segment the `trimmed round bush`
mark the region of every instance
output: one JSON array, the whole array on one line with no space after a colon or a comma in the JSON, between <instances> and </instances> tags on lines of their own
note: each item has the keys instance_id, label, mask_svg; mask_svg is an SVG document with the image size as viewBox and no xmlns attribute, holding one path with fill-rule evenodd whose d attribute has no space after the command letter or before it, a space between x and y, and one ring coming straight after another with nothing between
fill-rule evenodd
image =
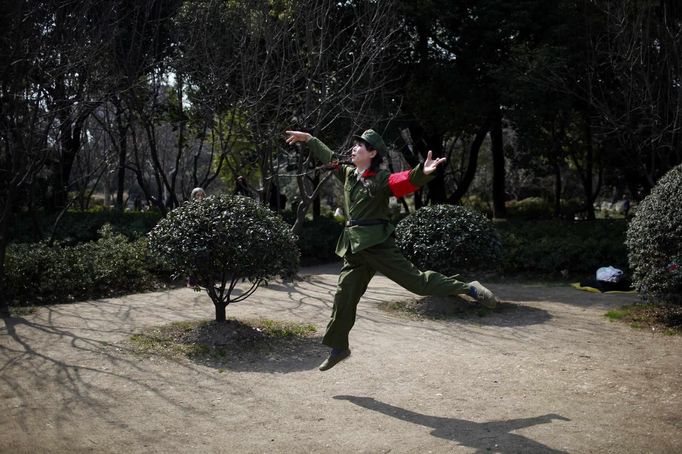
<instances>
[{"instance_id":1,"label":"trimmed round bush","mask_svg":"<svg viewBox=\"0 0 682 454\"><path fill-rule=\"evenodd\" d=\"M299 252L295 237L288 226L279 216L252 199L240 196L221 195L208 197L202 201L190 201L175 209L159 222L149 235L150 250L173 268L178 275L186 275L199 286L205 288L216 307L216 321L225 321L225 307L232 302L241 301L253 293L259 285L272 276L280 275L287 276L295 273L299 262ZM246 290L234 292L237 284L247 279L251 284Z\"/></svg>"},{"instance_id":2,"label":"trimmed round bush","mask_svg":"<svg viewBox=\"0 0 682 454\"><path fill-rule=\"evenodd\" d=\"M640 204L628 228L626 242L630 267L633 273L633 281L641 293L649 296L658 301L682 304L682 203L682 164L671 170L659 180L651 192Z\"/></svg>"},{"instance_id":3,"label":"trimmed round bush","mask_svg":"<svg viewBox=\"0 0 682 454\"><path fill-rule=\"evenodd\" d=\"M463 271L496 268L499 263L501 255L501 244L500 239L491 222L483 215L476 211L461 206L445 205L435 205L421 208L403 219L396 228L396 243L406 257L421 269L434 270L447 275L452 275Z\"/></svg>"}]
</instances>

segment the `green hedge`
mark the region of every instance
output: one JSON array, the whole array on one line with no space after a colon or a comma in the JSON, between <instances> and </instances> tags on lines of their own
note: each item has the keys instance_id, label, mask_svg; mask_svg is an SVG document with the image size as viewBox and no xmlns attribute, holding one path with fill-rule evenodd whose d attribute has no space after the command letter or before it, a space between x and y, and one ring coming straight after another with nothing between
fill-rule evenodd
<instances>
[{"instance_id":1,"label":"green hedge","mask_svg":"<svg viewBox=\"0 0 682 454\"><path fill-rule=\"evenodd\" d=\"M98 240L98 231L106 224L110 225L113 232L121 234L132 240L143 237L155 226L162 217L160 213L154 211L142 212L133 211L129 212L119 212L112 210L94 210L90 211L68 211L63 214L57 225L54 237L55 242L75 244ZM28 213L22 213L15 216L10 225L8 235L11 242L18 243L32 243L47 240L51 232L57 216L53 214L36 213L32 216Z\"/></svg>"},{"instance_id":2,"label":"green hedge","mask_svg":"<svg viewBox=\"0 0 682 454\"><path fill-rule=\"evenodd\" d=\"M101 238L81 244L49 246L41 242L29 244L11 244L7 252L6 263L8 297L15 305L55 303L102 297L150 289L169 279L175 271L149 257L145 237L132 240L108 227L101 229ZM506 273L520 273L554 275L566 269L573 275L591 276L599 266L613 265L629 273L625 240L626 220L604 220L575 222L551 220L515 220L494 224L502 240L502 271ZM337 240L343 228L341 223L329 217L322 217L315 221L305 221L298 243L301 250L301 265L307 266L340 260L334 253ZM145 233L149 221L158 215L143 213L125 213L120 216L119 232L128 232L133 238ZM81 237L106 216L98 213L77 214L83 223L65 237L72 238ZM290 214L284 218L291 224L293 220ZM71 217L73 227L77 217ZM69 233L65 225L62 231Z\"/></svg>"},{"instance_id":3,"label":"green hedge","mask_svg":"<svg viewBox=\"0 0 682 454\"><path fill-rule=\"evenodd\" d=\"M321 216L316 220L307 220L303 223L302 230L297 242L301 253L301 266L309 266L337 261L341 259L335 254L336 243L344 228L343 223L336 220L332 217ZM282 214L285 221L291 225L294 223L294 215L289 212Z\"/></svg>"},{"instance_id":4,"label":"green hedge","mask_svg":"<svg viewBox=\"0 0 682 454\"><path fill-rule=\"evenodd\" d=\"M161 274L170 275L170 271L148 255L146 239L129 240L123 235L114 233L110 226L104 226L100 231L100 238L96 241L71 246L57 245L48 245L42 242L29 244L13 244L8 247L6 258L6 295L13 306L58 303L104 297L147 290L158 286L161 281L157 276Z\"/></svg>"},{"instance_id":5,"label":"green hedge","mask_svg":"<svg viewBox=\"0 0 682 454\"><path fill-rule=\"evenodd\" d=\"M543 221L512 221L495 224L501 235L503 246L503 257L502 264L504 272L524 272L544 274L551 274L565 270L577 273L593 273L601 266L612 265L627 272L628 268L627 251L625 245L625 235L628 224L623 220L580 221L576 222L551 220Z\"/></svg>"}]
</instances>

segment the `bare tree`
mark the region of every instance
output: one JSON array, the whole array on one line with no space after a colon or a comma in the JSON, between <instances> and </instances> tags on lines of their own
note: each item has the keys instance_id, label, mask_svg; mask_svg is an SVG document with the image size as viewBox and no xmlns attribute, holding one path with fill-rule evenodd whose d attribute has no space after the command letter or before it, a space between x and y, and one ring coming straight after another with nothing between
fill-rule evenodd
<instances>
[{"instance_id":1,"label":"bare tree","mask_svg":"<svg viewBox=\"0 0 682 454\"><path fill-rule=\"evenodd\" d=\"M642 183L648 191L659 177L676 164L682 162L682 153L680 149L680 134L682 130L682 88L679 83L682 72L682 7L675 1L625 1L621 2L600 0L595 3L605 17L606 30L592 30L593 63L591 67L588 99L595 112L595 131L597 135L616 144L628 165L626 169L629 173L642 175L646 178Z\"/></svg>"},{"instance_id":2,"label":"bare tree","mask_svg":"<svg viewBox=\"0 0 682 454\"><path fill-rule=\"evenodd\" d=\"M296 178L299 191L298 220L294 229L299 230L308 209L318 195L325 178L307 155L283 146L283 130L293 126L307 129L316 135L325 134L328 140L348 144L351 133L380 121L373 109L385 91L388 79L387 66L391 59L387 52L397 27L389 0L370 2L345 2L301 0L282 4L270 4L254 0L235 3L207 0L192 3L192 10L180 14L179 68L192 92L188 98L214 136L221 131L229 132L221 142L218 163L228 166L244 160L226 158L241 153L256 153L261 176L262 196L267 202L271 191L279 191L281 178ZM216 132L215 117L227 120ZM294 174L285 170L294 164Z\"/></svg>"}]
</instances>

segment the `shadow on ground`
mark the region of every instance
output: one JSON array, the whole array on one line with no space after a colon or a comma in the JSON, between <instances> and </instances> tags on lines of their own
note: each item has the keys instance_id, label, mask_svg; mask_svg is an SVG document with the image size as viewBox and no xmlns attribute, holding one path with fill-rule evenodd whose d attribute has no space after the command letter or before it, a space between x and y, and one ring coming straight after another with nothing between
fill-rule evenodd
<instances>
[{"instance_id":1,"label":"shadow on ground","mask_svg":"<svg viewBox=\"0 0 682 454\"><path fill-rule=\"evenodd\" d=\"M411 318L442 320L456 320L460 322L488 326L523 326L541 324L549 321L553 318L548 311L539 308L507 302L500 302L495 309L488 309L475 303L468 302L455 297L425 297L417 299L408 299L397 301L379 303L377 307L388 313Z\"/></svg>"},{"instance_id":2,"label":"shadow on ground","mask_svg":"<svg viewBox=\"0 0 682 454\"><path fill-rule=\"evenodd\" d=\"M179 412L201 418L211 416L209 411L192 407L170 395L167 390L179 384L178 377L185 377L184 371L202 372L186 364L175 363L177 374L170 377L156 376L154 384L142 377L143 370L136 358L125 358L107 342L97 339L107 328L83 328L79 330L52 325L51 312L46 323L17 317L5 318L0 334L7 336L0 348L0 390L6 393L10 390L14 404L14 417L20 426L27 426L36 404L36 390L47 393L51 404L59 409L60 416L56 427L78 424L82 414L74 413L73 402L79 402L79 408L91 417L106 420L114 427L127 430L132 438L144 439L144 431L127 426L104 401L117 398L116 389L140 390L161 399ZM98 357L97 365L86 365L85 357ZM65 344L69 345L71 354L63 355L59 350ZM19 369L31 372L23 375L14 372ZM86 327L89 321L84 319L77 323Z\"/></svg>"},{"instance_id":3,"label":"shadow on ground","mask_svg":"<svg viewBox=\"0 0 682 454\"><path fill-rule=\"evenodd\" d=\"M324 359L327 348L322 345L320 337L305 337L288 340L279 340L264 346L255 346L239 351L239 347L235 348L227 347L224 355L219 356L215 355L210 356L188 357L189 361L208 367L240 372L279 373L289 373L316 369Z\"/></svg>"},{"instance_id":4,"label":"shadow on ground","mask_svg":"<svg viewBox=\"0 0 682 454\"><path fill-rule=\"evenodd\" d=\"M477 453L497 452L502 453L541 453L560 454L566 451L557 450L522 435L511 433L512 431L540 424L550 423L554 420L569 421L569 419L556 414L548 414L536 417L478 423L462 419L426 415L378 401L375 398L345 395L336 395L334 399L348 401L363 408L381 413L391 417L433 429L431 435L454 442L461 446L475 448Z\"/></svg>"}]
</instances>

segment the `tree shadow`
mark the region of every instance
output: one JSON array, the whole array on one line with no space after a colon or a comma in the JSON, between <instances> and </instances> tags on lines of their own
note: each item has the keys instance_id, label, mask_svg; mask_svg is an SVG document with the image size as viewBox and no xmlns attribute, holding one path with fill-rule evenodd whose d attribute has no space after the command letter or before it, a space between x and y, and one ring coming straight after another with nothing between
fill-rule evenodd
<instances>
[{"instance_id":1,"label":"tree shadow","mask_svg":"<svg viewBox=\"0 0 682 454\"><path fill-rule=\"evenodd\" d=\"M536 417L478 423L462 419L426 415L381 402L371 397L366 397L343 395L337 395L332 398L339 400L346 400L363 408L381 413L405 421L431 428L431 435L454 442L459 445L476 449L477 453L495 452L500 453L536 453L565 454L565 451L557 450L519 434L511 433L512 431L536 425L549 423L554 420L569 421L569 419L556 414L548 414Z\"/></svg>"},{"instance_id":2,"label":"tree shadow","mask_svg":"<svg viewBox=\"0 0 682 454\"><path fill-rule=\"evenodd\" d=\"M128 425L116 412L103 402L116 396L116 386L139 391L153 395L183 414L189 414L199 417L210 417L210 410L181 401L166 391L177 384L176 377L185 375L179 374L167 377L156 377L157 382L152 383L143 377L144 371L137 358L123 354L125 350L97 338L103 333L118 330L91 324L91 319L78 317L81 334L74 329L55 324L52 317L54 308L44 308L49 313L45 322L18 317L3 318L4 326L0 326L0 359L0 390L5 393L10 392L17 409L14 417L19 425L30 431L29 421L36 405L36 389L44 388L53 390L50 399L53 405L58 405L60 418L52 421L58 429L76 423L74 411L87 411L90 418L97 418L116 428L128 430L132 437L145 437L144 433ZM175 370L202 372L186 364L175 363ZM98 357L97 361L91 365L81 361L80 357ZM24 373L16 375L12 372L18 369L30 370L30 380L27 380Z\"/></svg>"},{"instance_id":3,"label":"tree shadow","mask_svg":"<svg viewBox=\"0 0 682 454\"><path fill-rule=\"evenodd\" d=\"M478 325L508 327L541 324L549 321L553 318L548 311L539 308L506 302L500 302L495 309L488 309L479 304L470 302L454 297L435 297L431 296L414 299L405 299L398 301L379 301L378 308L389 313L395 313L408 316L416 316L420 318L436 320L453 320L463 323L469 323Z\"/></svg>"},{"instance_id":4,"label":"tree shadow","mask_svg":"<svg viewBox=\"0 0 682 454\"><path fill-rule=\"evenodd\" d=\"M187 358L196 364L216 369L222 369L237 372L282 373L290 373L316 369L323 359L328 348L321 344L321 336L279 340L260 346L254 345L243 348L228 346L219 353L206 355L191 356Z\"/></svg>"}]
</instances>

